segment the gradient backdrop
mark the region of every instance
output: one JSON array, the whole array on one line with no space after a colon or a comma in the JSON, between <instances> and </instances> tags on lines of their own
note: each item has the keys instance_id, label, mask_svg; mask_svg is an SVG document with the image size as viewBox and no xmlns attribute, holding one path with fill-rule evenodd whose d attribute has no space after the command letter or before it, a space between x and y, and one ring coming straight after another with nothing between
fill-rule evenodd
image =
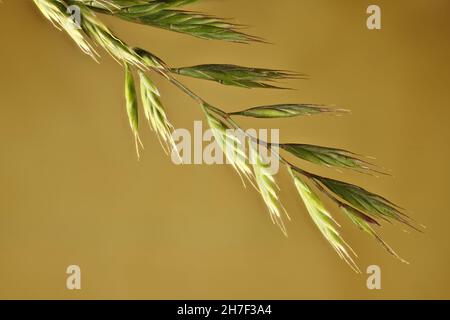
<instances>
[{"instance_id":1,"label":"gradient backdrop","mask_svg":"<svg viewBox=\"0 0 450 320\"><path fill-rule=\"evenodd\" d=\"M358 262L363 270L372 263L382 267L382 291L368 291L365 274L356 276L337 256L312 223L284 170L279 177L284 202L294 220L288 225L289 239L273 225L259 196L252 188L244 189L237 175L227 166L174 166L161 149L155 136L143 125L142 134L146 149L138 163L124 108L122 68L105 54L98 65L82 54L66 35L54 29L29 0L6 0L0 7L0 271L0 298L137 298L162 299L231 298L242 299L363 298L450 298L449 164L450 2L446 0L421 1L279 0L205 0L190 8L226 17L251 26L249 32L266 38L274 45L242 45L208 41L105 18L109 25L130 44L145 47L175 66L209 63L231 63L293 70L310 74L311 80L290 82L298 91L247 90L220 86L199 80L183 79L188 85L211 102L229 111L257 105L285 102L306 102L332 104L351 109L353 114L343 117L322 116L271 121L243 119L244 126L281 128L282 141L313 143L350 149L358 153L376 156L379 164L392 170L395 178L376 178L305 165L316 172L358 183L384 195L409 209L412 216L427 227L426 233L405 233L398 227L385 225L382 235L411 265L405 265L392 258L374 241L350 225L337 210L333 212L345 228L343 234L359 254ZM170 115L176 127L191 128L194 120L203 119L199 110L190 99L158 78L158 83ZM65 268L72 263L82 266L82 291L70 291L65 288ZM365 26L367 6L371 4L381 5L383 30L370 32Z\"/></svg>"}]
</instances>

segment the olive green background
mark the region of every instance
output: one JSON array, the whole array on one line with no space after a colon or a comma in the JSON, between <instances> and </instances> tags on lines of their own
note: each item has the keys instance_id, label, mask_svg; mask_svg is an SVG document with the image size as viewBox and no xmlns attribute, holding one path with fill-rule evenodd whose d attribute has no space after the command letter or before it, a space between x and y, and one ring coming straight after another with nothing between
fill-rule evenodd
<instances>
[{"instance_id":1,"label":"olive green background","mask_svg":"<svg viewBox=\"0 0 450 320\"><path fill-rule=\"evenodd\" d=\"M311 75L311 79L290 82L296 91L245 90L189 79L181 79L207 100L229 111L257 105L287 102L324 103L352 109L352 114L344 117L322 116L271 121L252 119L239 119L245 127L280 128L282 141L313 143L350 149L358 153L376 156L379 164L390 169L395 176L378 178L303 164L309 170L356 183L387 196L408 209L414 218L427 226L426 233L402 232L402 227L386 225L381 234L411 265L402 264L387 254L377 243L349 224L337 210L332 211L343 226L343 235L359 254L358 263L364 272L371 263L382 266L382 290L372 292L366 288L366 274L356 275L337 256L312 223L284 170L278 178L284 203L293 219L288 225L288 239L272 223L258 194L250 188L244 189L237 175L227 166L174 166L161 149L157 140L143 122L141 133L146 148L138 162L124 109L122 68L104 53L99 65L81 53L65 34L54 29L28 0L6 0L0 7L0 298L95 298L194 299L198 298L311 299L450 298L449 165L450 2L446 0L420 1L279 0L205 0L190 8L225 17L250 26L249 32L263 37L274 44L241 45L202 40L108 18L103 18L126 42L149 49L173 66L207 63L231 63L299 71ZM192 128L194 120L203 119L200 111L190 99L155 76L175 127ZM373 3L382 6L382 31L369 31L366 27L366 7ZM82 268L82 291L66 290L66 267L74 263Z\"/></svg>"}]
</instances>

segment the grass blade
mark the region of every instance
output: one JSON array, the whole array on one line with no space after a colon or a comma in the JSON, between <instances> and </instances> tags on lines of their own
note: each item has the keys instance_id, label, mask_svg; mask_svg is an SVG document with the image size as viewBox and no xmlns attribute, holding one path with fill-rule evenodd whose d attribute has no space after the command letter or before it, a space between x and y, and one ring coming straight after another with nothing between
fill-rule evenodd
<instances>
[{"instance_id":1,"label":"grass blade","mask_svg":"<svg viewBox=\"0 0 450 320\"><path fill-rule=\"evenodd\" d=\"M354 271L359 273L360 271L353 259L351 253L356 256L354 252L341 236L337 229L339 225L332 217L319 198L311 189L298 175L294 173L292 169L288 169L293 179L298 192L304 203L310 216L322 234L337 253Z\"/></svg>"},{"instance_id":2,"label":"grass blade","mask_svg":"<svg viewBox=\"0 0 450 320\"><path fill-rule=\"evenodd\" d=\"M118 12L135 13L143 12L144 13L155 12L159 10L170 8L174 8L178 7L199 1L200 0L73 0L83 4L93 9L100 10L106 10L112 13Z\"/></svg>"},{"instance_id":3,"label":"grass blade","mask_svg":"<svg viewBox=\"0 0 450 320\"><path fill-rule=\"evenodd\" d=\"M284 118L300 116L308 116L325 113L333 113L337 114L342 113L348 111L341 109L335 109L327 107L322 105L306 104L281 104L277 105L260 106L255 107L241 111L235 112L230 113L230 115L236 115L257 118Z\"/></svg>"},{"instance_id":4,"label":"grass blade","mask_svg":"<svg viewBox=\"0 0 450 320\"><path fill-rule=\"evenodd\" d=\"M126 109L129 120L130 126L135 139L136 149L137 154L139 158L139 147L138 142L141 143L140 141L138 129L138 105L135 84L131 68L129 64L125 64L125 91Z\"/></svg>"},{"instance_id":5,"label":"grass blade","mask_svg":"<svg viewBox=\"0 0 450 320\"><path fill-rule=\"evenodd\" d=\"M263 42L260 38L249 35L238 31L239 26L218 18L198 13L186 11L169 9L151 10L146 14L141 13L135 14L124 11L115 12L113 16L132 22L151 26L189 35L203 39L212 40L219 40L242 43L255 42Z\"/></svg>"},{"instance_id":6,"label":"grass blade","mask_svg":"<svg viewBox=\"0 0 450 320\"><path fill-rule=\"evenodd\" d=\"M143 49L139 48L134 48L134 52L139 56L148 68L153 68L166 70L168 68L165 64L162 59L161 59L149 52Z\"/></svg>"},{"instance_id":7,"label":"grass blade","mask_svg":"<svg viewBox=\"0 0 450 320\"><path fill-rule=\"evenodd\" d=\"M272 173L270 171L270 165L264 160L259 152L258 152L254 143L250 142L250 158L252 163L256 185L257 189L261 195L267 207L273 223L279 226L285 236L287 236L287 231L282 216L283 211L286 215L289 220L290 219L280 200L278 193L279 188Z\"/></svg>"},{"instance_id":8,"label":"grass blade","mask_svg":"<svg viewBox=\"0 0 450 320\"><path fill-rule=\"evenodd\" d=\"M40 0L34 0L34 2L44 16L57 28L61 30L62 29L68 34L84 53L90 56L95 60L97 54L91 45L86 39L74 22L67 13L67 8L65 4L60 1Z\"/></svg>"},{"instance_id":9,"label":"grass blade","mask_svg":"<svg viewBox=\"0 0 450 320\"><path fill-rule=\"evenodd\" d=\"M142 61L141 57L130 47L116 36L102 23L96 18L95 14L86 7L81 7L83 19L82 20L82 27L85 33L99 45L105 49L118 63L122 64L126 63L134 66L142 70L146 70L147 68L146 64Z\"/></svg>"},{"instance_id":10,"label":"grass blade","mask_svg":"<svg viewBox=\"0 0 450 320\"><path fill-rule=\"evenodd\" d=\"M283 89L283 88L265 83L282 79L293 79L302 77L302 75L284 71L258 68L252 68L226 64L207 64L188 67L176 68L171 69L172 72L178 74L195 78L217 82L224 85L235 86L245 88L270 88Z\"/></svg>"},{"instance_id":11,"label":"grass blade","mask_svg":"<svg viewBox=\"0 0 450 320\"><path fill-rule=\"evenodd\" d=\"M249 164L249 160L247 155L245 152L245 140L239 139L234 132L224 121L212 112L210 110L208 105L202 105L209 125L211 129L215 140L221 148L228 161L236 171L245 185L243 177L244 177L251 182L253 178L253 174Z\"/></svg>"},{"instance_id":12,"label":"grass blade","mask_svg":"<svg viewBox=\"0 0 450 320\"><path fill-rule=\"evenodd\" d=\"M281 144L280 147L299 158L317 164L332 167L366 171L371 171L378 172L371 168L372 164L358 158L357 155L346 150L313 145L303 144Z\"/></svg>"},{"instance_id":13,"label":"grass blade","mask_svg":"<svg viewBox=\"0 0 450 320\"><path fill-rule=\"evenodd\" d=\"M410 221L409 217L400 211L400 208L385 198L364 189L358 186L344 182L315 175L312 177L315 181L319 182L332 192L349 203L356 208L377 218L381 218L388 221L391 219L398 221L411 227L417 230Z\"/></svg>"},{"instance_id":14,"label":"grass blade","mask_svg":"<svg viewBox=\"0 0 450 320\"><path fill-rule=\"evenodd\" d=\"M150 78L146 76L142 71L138 71L141 87L141 97L143 105L144 113L152 130L156 133L163 148L167 153L171 150L178 150L172 136L173 127L168 119L164 108L160 100L160 95L158 90Z\"/></svg>"},{"instance_id":15,"label":"grass blade","mask_svg":"<svg viewBox=\"0 0 450 320\"><path fill-rule=\"evenodd\" d=\"M373 220L367 219L367 216L355 209L350 206L346 205L342 205L341 208L343 211L358 228L363 231L367 233L372 237L377 240L377 242L383 246L391 255L403 262L408 264L408 262L402 258L382 239L373 229L370 224L378 224Z\"/></svg>"}]
</instances>

